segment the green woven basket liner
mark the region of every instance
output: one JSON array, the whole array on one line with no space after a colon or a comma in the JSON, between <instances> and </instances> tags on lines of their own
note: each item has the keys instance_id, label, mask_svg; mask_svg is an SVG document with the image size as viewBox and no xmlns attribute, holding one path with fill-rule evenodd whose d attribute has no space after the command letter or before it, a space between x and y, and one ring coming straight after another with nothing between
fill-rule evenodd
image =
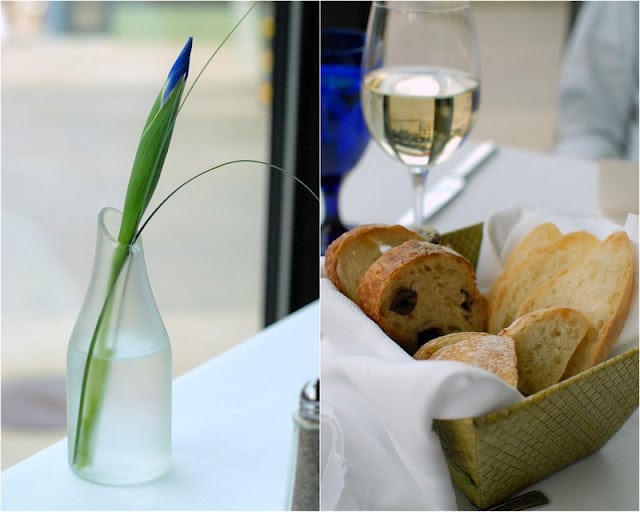
<instances>
[{"instance_id":1,"label":"green woven basket liner","mask_svg":"<svg viewBox=\"0 0 640 512\"><path fill-rule=\"evenodd\" d=\"M452 420L434 420L433 429L438 433L453 481L477 507L485 508L505 499L519 490L540 480L602 447L620 428L638 406L638 349L636 348L529 397L514 405L481 417ZM477 224L442 235L442 242L463 255L477 266L482 236L483 224Z\"/></svg>"},{"instance_id":2,"label":"green woven basket liner","mask_svg":"<svg viewBox=\"0 0 640 512\"><path fill-rule=\"evenodd\" d=\"M476 506L484 508L504 499L521 489L544 478L565 466L599 449L615 434L638 406L638 350L636 347L593 368L533 395L516 404L481 417L452 420L434 420L433 428L439 435L453 481Z\"/></svg>"},{"instance_id":3,"label":"green woven basket liner","mask_svg":"<svg viewBox=\"0 0 640 512\"><path fill-rule=\"evenodd\" d=\"M441 236L441 243L450 247L467 258L475 268L477 265L482 239L483 229L483 224L481 223L446 233Z\"/></svg>"}]
</instances>

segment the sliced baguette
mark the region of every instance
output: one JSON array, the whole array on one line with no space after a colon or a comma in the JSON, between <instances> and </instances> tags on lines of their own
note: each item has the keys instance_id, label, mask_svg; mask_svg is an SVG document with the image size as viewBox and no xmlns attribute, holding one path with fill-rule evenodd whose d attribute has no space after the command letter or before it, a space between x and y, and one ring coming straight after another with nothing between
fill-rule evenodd
<instances>
[{"instance_id":1,"label":"sliced baguette","mask_svg":"<svg viewBox=\"0 0 640 512\"><path fill-rule=\"evenodd\" d=\"M413 355L420 346L437 337L455 332L486 330L487 308L486 300L477 287L475 272L468 260L450 248L423 241L410 240L388 250L372 264L361 279L357 292L360 308L409 354Z\"/></svg>"},{"instance_id":2,"label":"sliced baguette","mask_svg":"<svg viewBox=\"0 0 640 512\"><path fill-rule=\"evenodd\" d=\"M485 335L469 338L441 348L431 355L430 360L447 360L463 362L487 370L515 388L518 384L517 357L513 339L507 336Z\"/></svg>"},{"instance_id":3,"label":"sliced baguette","mask_svg":"<svg viewBox=\"0 0 640 512\"><path fill-rule=\"evenodd\" d=\"M413 356L415 359L422 360L428 359L439 349L473 337L484 336L488 336L488 333L472 331L467 331L463 332L457 332L435 338L421 346Z\"/></svg>"},{"instance_id":4,"label":"sliced baguette","mask_svg":"<svg viewBox=\"0 0 640 512\"><path fill-rule=\"evenodd\" d=\"M420 240L424 239L418 233L400 225L369 224L356 227L345 233L329 245L325 253L325 269L327 276L337 288L354 302L358 303L357 288L362 277L371 264L389 248L394 247L408 240Z\"/></svg>"},{"instance_id":5,"label":"sliced baguette","mask_svg":"<svg viewBox=\"0 0 640 512\"><path fill-rule=\"evenodd\" d=\"M576 266L584 257L598 245L599 241L597 237L585 231L576 231L563 236L544 248L531 254L512 268L508 276L499 287L489 305L488 316L488 332L496 333L509 325L519 316L518 311L522 303L549 279L568 268Z\"/></svg>"},{"instance_id":6,"label":"sliced baguette","mask_svg":"<svg viewBox=\"0 0 640 512\"><path fill-rule=\"evenodd\" d=\"M530 255L533 254L559 239L561 236L561 232L554 223L543 223L532 230L520 240L509 255L498 278L494 281L487 294L487 299L492 302L499 287L509 276L513 268Z\"/></svg>"},{"instance_id":7,"label":"sliced baguette","mask_svg":"<svg viewBox=\"0 0 640 512\"><path fill-rule=\"evenodd\" d=\"M577 309L589 319L592 327L574 353L567 366L563 378L574 375L599 363L607 357L613 344L621 332L629 310L633 285L633 253L631 243L626 233L621 231L612 234L602 241L577 265L572 266L550 280L541 287L520 306L518 316L540 309L559 306Z\"/></svg>"},{"instance_id":8,"label":"sliced baguette","mask_svg":"<svg viewBox=\"0 0 640 512\"><path fill-rule=\"evenodd\" d=\"M563 375L569 361L578 346L587 334L590 327L590 322L583 314L574 309L559 307L537 310L520 317L509 326L501 331L499 335L508 336L514 340L517 358L518 372L518 389L525 395L533 394L558 382Z\"/></svg>"}]
</instances>

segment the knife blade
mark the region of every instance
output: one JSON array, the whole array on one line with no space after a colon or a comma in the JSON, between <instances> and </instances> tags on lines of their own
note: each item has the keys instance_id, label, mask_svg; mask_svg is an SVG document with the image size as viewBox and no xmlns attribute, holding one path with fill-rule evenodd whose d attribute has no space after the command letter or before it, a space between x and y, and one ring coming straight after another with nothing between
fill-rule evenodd
<instances>
[{"instance_id":1,"label":"knife blade","mask_svg":"<svg viewBox=\"0 0 640 512\"><path fill-rule=\"evenodd\" d=\"M423 206L424 221L435 214L447 204L463 190L466 184L466 180L469 175L487 161L497 151L497 146L494 142L488 141L480 144L458 165L441 178L425 191L425 196ZM412 226L414 217L412 211L407 211L400 220L399 223L406 226Z\"/></svg>"},{"instance_id":2,"label":"knife blade","mask_svg":"<svg viewBox=\"0 0 640 512\"><path fill-rule=\"evenodd\" d=\"M531 491L522 495L510 498L503 501L484 510L491 511L505 510L514 511L526 510L531 508L548 504L549 502L548 498L540 491Z\"/></svg>"}]
</instances>

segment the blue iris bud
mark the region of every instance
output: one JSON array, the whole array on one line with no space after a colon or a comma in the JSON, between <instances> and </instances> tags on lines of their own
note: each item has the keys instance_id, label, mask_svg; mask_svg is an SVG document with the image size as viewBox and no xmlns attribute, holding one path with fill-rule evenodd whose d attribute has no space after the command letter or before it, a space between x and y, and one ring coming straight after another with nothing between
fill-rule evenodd
<instances>
[{"instance_id":1,"label":"blue iris bud","mask_svg":"<svg viewBox=\"0 0 640 512\"><path fill-rule=\"evenodd\" d=\"M190 36L181 52L169 72L162 97L162 104L164 104L179 81L183 77L186 79L188 75L190 59L190 55L192 47L192 37Z\"/></svg>"}]
</instances>

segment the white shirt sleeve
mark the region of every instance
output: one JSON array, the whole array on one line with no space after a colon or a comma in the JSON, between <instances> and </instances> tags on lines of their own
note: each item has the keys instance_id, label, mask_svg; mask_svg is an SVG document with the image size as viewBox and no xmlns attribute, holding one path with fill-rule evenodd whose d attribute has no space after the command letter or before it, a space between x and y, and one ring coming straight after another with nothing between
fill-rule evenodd
<instances>
[{"instance_id":1,"label":"white shirt sleeve","mask_svg":"<svg viewBox=\"0 0 640 512\"><path fill-rule=\"evenodd\" d=\"M638 161L638 1L626 2L584 2L579 13L567 48L560 82L558 139L556 153L590 159L610 158L622 158Z\"/></svg>"}]
</instances>

